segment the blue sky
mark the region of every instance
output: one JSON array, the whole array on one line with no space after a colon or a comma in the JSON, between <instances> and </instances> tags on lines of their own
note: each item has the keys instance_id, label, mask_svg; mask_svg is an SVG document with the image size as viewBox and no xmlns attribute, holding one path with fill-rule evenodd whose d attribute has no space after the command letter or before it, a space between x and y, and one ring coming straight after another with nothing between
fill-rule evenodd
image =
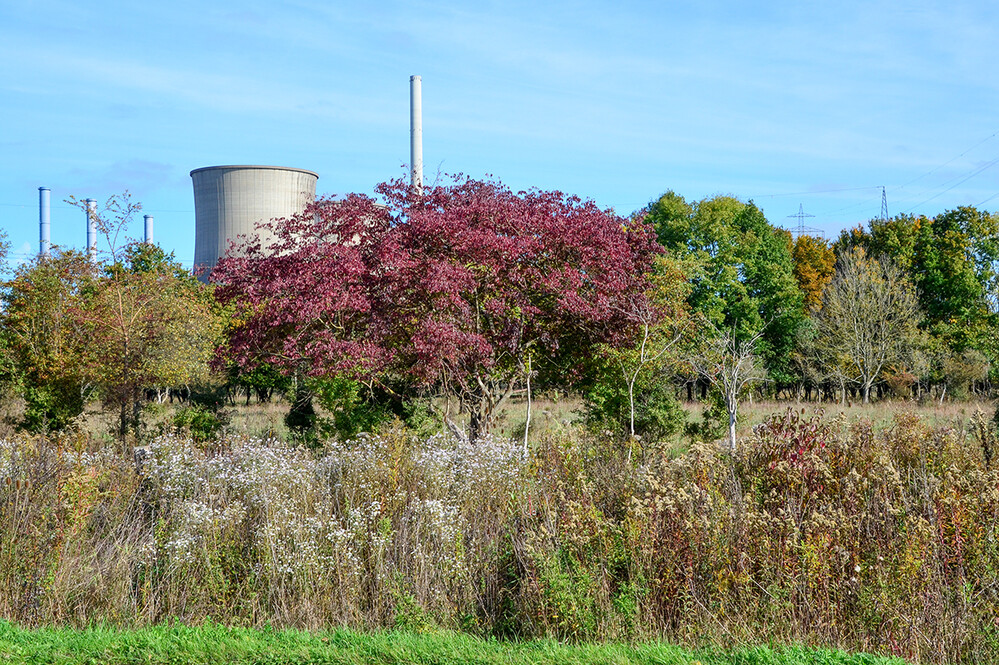
<instances>
[{"instance_id":1,"label":"blue sky","mask_svg":"<svg viewBox=\"0 0 999 665\"><path fill-rule=\"evenodd\" d=\"M987 2L699 2L686 5L658 2L377 2L106 2L6 0L0 4L0 220L18 260L38 251L38 186L52 188L52 242L80 248L85 242L85 215L62 201L70 196L102 200L127 188L156 220L156 240L188 265L193 258L194 214L190 170L220 164L273 164L317 171L319 193L371 192L376 183L404 175L409 156L409 75L423 76L424 156L428 180L437 172L495 175L514 188L562 189L627 214L671 188L691 200L722 193L755 200L774 224L793 226L800 205L827 237L880 214L882 185L887 191L889 212L936 213L963 204L999 210L999 5ZM132 227L134 237L142 233L141 217Z\"/></svg>"}]
</instances>

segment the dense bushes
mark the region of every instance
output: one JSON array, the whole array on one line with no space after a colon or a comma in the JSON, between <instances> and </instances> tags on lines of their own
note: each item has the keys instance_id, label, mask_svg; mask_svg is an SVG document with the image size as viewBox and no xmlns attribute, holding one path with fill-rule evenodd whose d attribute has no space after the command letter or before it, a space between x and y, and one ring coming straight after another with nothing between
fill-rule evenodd
<instances>
[{"instance_id":1,"label":"dense bushes","mask_svg":"<svg viewBox=\"0 0 999 665\"><path fill-rule=\"evenodd\" d=\"M441 437L417 438L400 427L314 452L271 441L239 439L203 445L169 435L153 442L137 476L132 461L110 452L84 452L84 442L35 440L0 442L0 616L22 622L150 624L171 617L255 625L454 628L478 634L566 639L664 637L686 643L806 642L900 655L931 662L983 662L999 656L999 542L999 472L986 467L980 438L952 427L931 428L914 415L901 415L884 430L791 411L766 420L733 458L714 444L697 444L681 456L650 453L639 467L611 444L564 433L547 437L525 460L517 443L487 438L475 446Z\"/></svg>"}]
</instances>

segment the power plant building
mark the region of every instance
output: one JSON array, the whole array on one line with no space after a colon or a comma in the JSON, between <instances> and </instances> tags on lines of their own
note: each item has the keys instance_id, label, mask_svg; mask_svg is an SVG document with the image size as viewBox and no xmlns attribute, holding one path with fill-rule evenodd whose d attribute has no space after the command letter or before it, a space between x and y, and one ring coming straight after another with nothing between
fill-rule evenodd
<instances>
[{"instance_id":1,"label":"power plant building","mask_svg":"<svg viewBox=\"0 0 999 665\"><path fill-rule=\"evenodd\" d=\"M234 165L205 167L191 171L194 191L196 222L194 267L204 271L202 279L207 279L207 275L221 257L229 250L231 243L259 236L264 249L273 239L273 234L257 228L258 224L275 219L290 217L303 211L315 198L318 175L311 171L294 168L252 165Z\"/></svg>"}]
</instances>

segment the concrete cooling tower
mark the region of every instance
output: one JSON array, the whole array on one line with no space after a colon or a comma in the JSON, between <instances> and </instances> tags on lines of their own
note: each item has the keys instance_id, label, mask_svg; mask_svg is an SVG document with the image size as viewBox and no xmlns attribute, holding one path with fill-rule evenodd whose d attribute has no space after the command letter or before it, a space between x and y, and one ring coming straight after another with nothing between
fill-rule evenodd
<instances>
[{"instance_id":1,"label":"concrete cooling tower","mask_svg":"<svg viewBox=\"0 0 999 665\"><path fill-rule=\"evenodd\" d=\"M205 167L191 171L195 201L196 225L194 266L205 271L202 278L207 280L207 275L217 262L229 249L230 242L239 242L238 237L260 235L263 247L267 247L273 236L256 228L258 223L291 216L300 212L314 200L318 174L302 169L268 166L238 165Z\"/></svg>"}]
</instances>

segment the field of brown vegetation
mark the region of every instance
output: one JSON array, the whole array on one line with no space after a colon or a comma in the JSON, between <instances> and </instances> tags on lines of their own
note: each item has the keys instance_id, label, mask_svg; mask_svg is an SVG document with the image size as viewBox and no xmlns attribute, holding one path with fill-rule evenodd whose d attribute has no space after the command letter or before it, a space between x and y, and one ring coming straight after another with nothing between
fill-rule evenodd
<instances>
[{"instance_id":1,"label":"field of brown vegetation","mask_svg":"<svg viewBox=\"0 0 999 665\"><path fill-rule=\"evenodd\" d=\"M838 416L758 404L745 413L745 422L757 422L732 456L716 443L685 442L631 449L562 423L572 412L553 403L540 410L528 457L519 441L489 436L473 445L444 436L418 436L399 425L344 443L330 443L313 450L242 433L203 443L164 428L136 462L111 442L83 433L50 439L7 433L0 450L0 615L22 624L142 626L174 618L196 623L207 619L252 626L456 629L479 635L569 640L663 638L687 645L801 643L895 655L922 662L987 662L999 656L999 542L999 475L994 464L995 424L969 404L917 413L904 408L858 407ZM239 410L233 421L258 434L280 423L282 409L264 405Z\"/></svg>"}]
</instances>

